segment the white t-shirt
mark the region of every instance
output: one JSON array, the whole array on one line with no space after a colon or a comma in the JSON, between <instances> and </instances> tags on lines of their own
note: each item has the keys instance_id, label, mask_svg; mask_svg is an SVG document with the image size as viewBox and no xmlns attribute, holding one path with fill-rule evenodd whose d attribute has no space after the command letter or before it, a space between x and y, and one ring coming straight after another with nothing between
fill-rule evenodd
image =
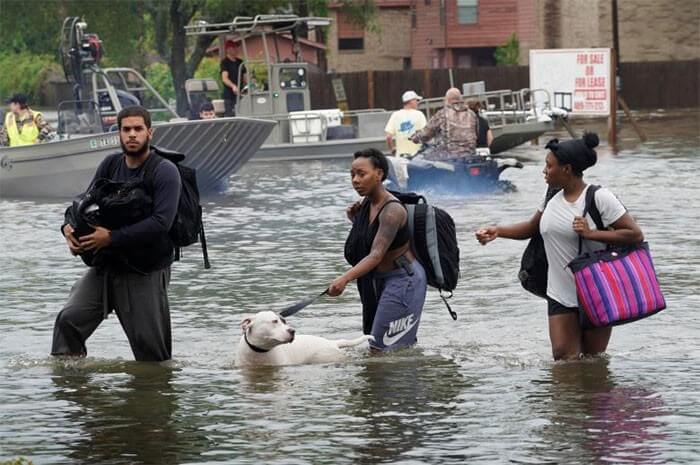
<instances>
[{"instance_id":1,"label":"white t-shirt","mask_svg":"<svg viewBox=\"0 0 700 465\"><path fill-rule=\"evenodd\" d=\"M420 144L415 144L407 139L417 131L423 129L427 123L425 116L421 111L412 109L400 109L392 114L385 128L385 132L393 136L396 142L396 151L397 155L408 154L413 155L420 149Z\"/></svg>"},{"instance_id":2,"label":"white t-shirt","mask_svg":"<svg viewBox=\"0 0 700 465\"><path fill-rule=\"evenodd\" d=\"M558 192L547 204L544 210L544 196L538 210L543 212L539 225L545 248L548 263L547 288L547 295L554 300L567 307L578 307L575 282L572 271L567 266L578 254L579 235L573 230L573 221L575 216L581 216L585 206L585 198L588 187L587 185L576 201L570 204L564 197L563 190ZM595 203L600 213L603 224L606 228L617 221L626 213L626 209L618 199L608 190L601 187L595 194ZM583 240L582 252L589 252L602 249L607 246L601 242ZM587 214L586 218L591 229L597 229L591 215Z\"/></svg>"}]
</instances>

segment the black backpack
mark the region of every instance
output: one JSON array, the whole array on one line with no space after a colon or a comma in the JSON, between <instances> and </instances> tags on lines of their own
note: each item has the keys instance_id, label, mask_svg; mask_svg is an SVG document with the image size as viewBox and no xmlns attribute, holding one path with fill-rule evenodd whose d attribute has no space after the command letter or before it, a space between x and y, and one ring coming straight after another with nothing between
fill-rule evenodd
<instances>
[{"instance_id":1,"label":"black backpack","mask_svg":"<svg viewBox=\"0 0 700 465\"><path fill-rule=\"evenodd\" d=\"M153 145L150 145L156 155L174 163L179 172L181 180L181 190L176 217L170 230L169 235L176 249L176 260L180 260L181 248L191 245L199 240L201 243L205 269L210 269L206 240L202 218L202 208L200 204L200 198L195 169L180 164L185 158L184 154ZM153 186L153 171L159 163L150 163L144 169L143 178L147 186ZM120 157L114 157L111 161L108 171L112 176L116 171Z\"/></svg>"},{"instance_id":2,"label":"black backpack","mask_svg":"<svg viewBox=\"0 0 700 465\"><path fill-rule=\"evenodd\" d=\"M456 233L456 229L453 219L446 211L428 204L424 196L413 193L389 192L405 205L408 213L408 223L413 251L426 272L428 284L433 287L438 289L451 317L456 321L457 315L446 300L452 296L452 291L456 288L459 277L459 250ZM449 292L447 296L443 291Z\"/></svg>"},{"instance_id":3,"label":"black backpack","mask_svg":"<svg viewBox=\"0 0 700 465\"><path fill-rule=\"evenodd\" d=\"M531 238L523 254L521 261L521 266L518 276L522 286L526 290L539 297L546 299L548 265L542 236L538 233ZM595 203L594 197L595 193L600 187L596 185L590 185L586 193L586 209L597 226L598 229L603 229L601 215ZM548 203L560 189L548 189L545 200L545 210Z\"/></svg>"}]
</instances>

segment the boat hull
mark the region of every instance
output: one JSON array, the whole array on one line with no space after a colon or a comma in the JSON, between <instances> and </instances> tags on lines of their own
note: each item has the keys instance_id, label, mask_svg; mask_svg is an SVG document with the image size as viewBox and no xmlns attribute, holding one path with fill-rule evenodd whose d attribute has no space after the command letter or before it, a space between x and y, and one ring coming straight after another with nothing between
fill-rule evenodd
<instances>
[{"instance_id":1,"label":"boat hull","mask_svg":"<svg viewBox=\"0 0 700 465\"><path fill-rule=\"evenodd\" d=\"M83 191L88 185L101 161L108 155L121 150L117 131L28 146L0 149L0 198L70 198ZM213 120L187 121L154 125L153 143L186 154L184 164L197 170L198 182L201 191L208 192L222 189L230 176L243 166L254 154L267 137L275 122L248 118L221 118Z\"/></svg>"},{"instance_id":2,"label":"boat hull","mask_svg":"<svg viewBox=\"0 0 700 465\"><path fill-rule=\"evenodd\" d=\"M380 136L350 139L341 139L307 143L295 143L265 144L261 146L250 162L260 162L331 159L350 158L354 152L368 148L386 149L385 135ZM534 121L523 123L515 123L493 128L494 140L491 146L491 154L496 154L504 152L542 135L547 131L552 129L553 125L551 121Z\"/></svg>"},{"instance_id":3,"label":"boat hull","mask_svg":"<svg viewBox=\"0 0 700 465\"><path fill-rule=\"evenodd\" d=\"M311 160L334 159L345 158L349 160L354 152L369 148L376 148L382 151L386 146L385 137L371 137L351 139L340 139L309 143L300 143L266 144L260 147L250 162L263 162L297 160Z\"/></svg>"}]
</instances>

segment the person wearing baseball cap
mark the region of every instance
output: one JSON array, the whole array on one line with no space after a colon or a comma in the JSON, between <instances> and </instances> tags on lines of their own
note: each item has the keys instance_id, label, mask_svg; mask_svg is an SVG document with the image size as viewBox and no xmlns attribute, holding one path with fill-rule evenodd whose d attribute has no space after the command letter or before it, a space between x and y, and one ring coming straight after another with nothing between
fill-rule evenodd
<instances>
[{"instance_id":1,"label":"person wearing baseball cap","mask_svg":"<svg viewBox=\"0 0 700 465\"><path fill-rule=\"evenodd\" d=\"M398 156L411 156L415 154L421 146L410 141L409 137L419 130L426 126L426 119L423 113L417 109L418 101L422 99L415 91L410 90L403 93L402 97L403 109L393 112L385 128L386 140L390 151Z\"/></svg>"},{"instance_id":2,"label":"person wearing baseball cap","mask_svg":"<svg viewBox=\"0 0 700 465\"><path fill-rule=\"evenodd\" d=\"M46 122L41 113L30 109L28 106L28 99L26 95L21 93L16 93L9 98L6 102L10 107L10 111L5 115L4 124L0 130L0 145L7 146L14 146L31 145L41 141L47 137L52 131L50 125Z\"/></svg>"},{"instance_id":3,"label":"person wearing baseball cap","mask_svg":"<svg viewBox=\"0 0 700 465\"><path fill-rule=\"evenodd\" d=\"M240 84L244 86L247 82L247 72L243 61L238 57L237 52L238 47L235 41L228 39L225 43L225 50L226 56L220 63L220 69L221 79L224 87L222 96L225 106L225 110L224 117L230 117L235 116L235 111L238 98L240 92L238 79L240 73Z\"/></svg>"}]
</instances>

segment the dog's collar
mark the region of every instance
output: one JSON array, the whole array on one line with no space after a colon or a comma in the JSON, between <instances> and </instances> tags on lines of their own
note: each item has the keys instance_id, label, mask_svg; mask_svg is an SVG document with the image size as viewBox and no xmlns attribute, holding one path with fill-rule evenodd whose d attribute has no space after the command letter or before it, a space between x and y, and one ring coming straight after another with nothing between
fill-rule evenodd
<instances>
[{"instance_id":1,"label":"dog's collar","mask_svg":"<svg viewBox=\"0 0 700 465\"><path fill-rule=\"evenodd\" d=\"M264 353L269 352L269 349L263 349L256 346L255 346L248 341L247 336L247 331L244 331L244 339L246 343L250 348L252 350L255 352L260 353Z\"/></svg>"}]
</instances>

